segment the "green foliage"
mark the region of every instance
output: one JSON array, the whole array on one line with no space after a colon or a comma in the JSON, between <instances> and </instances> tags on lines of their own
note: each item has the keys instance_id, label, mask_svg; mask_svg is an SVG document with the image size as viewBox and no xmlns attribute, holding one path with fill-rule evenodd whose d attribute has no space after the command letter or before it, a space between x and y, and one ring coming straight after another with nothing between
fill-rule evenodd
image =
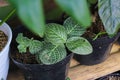
<instances>
[{"instance_id":1,"label":"green foliage","mask_svg":"<svg viewBox=\"0 0 120 80\"><path fill-rule=\"evenodd\" d=\"M104 25L105 29L110 36L111 36L115 35L120 27L120 1L118 0L98 0L99 2L98 1L99 11L99 15L102 20L102 21Z\"/></svg>"},{"instance_id":2,"label":"green foliage","mask_svg":"<svg viewBox=\"0 0 120 80\"><path fill-rule=\"evenodd\" d=\"M70 37L75 36L79 36L83 35L86 30L86 29L82 27L74 20L70 17L68 18L64 21L64 24L63 24L65 28L67 31L68 36Z\"/></svg>"},{"instance_id":3,"label":"green foliage","mask_svg":"<svg viewBox=\"0 0 120 80\"><path fill-rule=\"evenodd\" d=\"M42 43L40 41L27 38L28 37L24 37L22 33L19 33L16 39L16 42L19 43L18 48L18 49L20 53L25 53L27 50L28 47L31 54L35 54L41 50L42 48Z\"/></svg>"},{"instance_id":4,"label":"green foliage","mask_svg":"<svg viewBox=\"0 0 120 80\"><path fill-rule=\"evenodd\" d=\"M62 44L66 42L67 38L67 34L65 29L64 26L57 24L54 23L50 23L46 25L46 30L45 37L47 40L48 41L54 44L55 45Z\"/></svg>"},{"instance_id":5,"label":"green foliage","mask_svg":"<svg viewBox=\"0 0 120 80\"><path fill-rule=\"evenodd\" d=\"M33 0L35 1L31 0L9 0L15 7L21 20L23 21L26 26L27 27L32 31L38 35L42 37L43 37L45 29L44 15L43 12L42 4L42 0Z\"/></svg>"},{"instance_id":6,"label":"green foliage","mask_svg":"<svg viewBox=\"0 0 120 80\"><path fill-rule=\"evenodd\" d=\"M31 54L36 54L37 53L42 49L43 45L40 41L36 40L30 39L29 46L29 50Z\"/></svg>"},{"instance_id":7,"label":"green foliage","mask_svg":"<svg viewBox=\"0 0 120 80\"><path fill-rule=\"evenodd\" d=\"M16 39L16 42L19 43L18 48L19 52L21 53L25 53L27 49L27 48L29 45L29 39L27 37L23 37L23 36L22 32L20 35L19 33Z\"/></svg>"},{"instance_id":8,"label":"green foliage","mask_svg":"<svg viewBox=\"0 0 120 80\"><path fill-rule=\"evenodd\" d=\"M43 4L42 0L33 0L35 1L31 0L9 0L10 3L15 6L16 9L20 18L24 24L25 24L27 28L31 30L33 32L42 37L44 36L45 26L45 24L43 12L43 7L42 3ZM56 4L58 4L63 11L64 11L71 16L78 22L79 22L79 24L86 28L87 27L89 27L91 23L91 19L90 14L87 3L87 0L74 0L76 1L72 0L68 1L69 0L55 0ZM59 12L57 11L58 9L55 10L51 13L55 13L55 14ZM53 14L48 14L51 15L55 15ZM60 11L59 13L61 14Z\"/></svg>"},{"instance_id":9,"label":"green foliage","mask_svg":"<svg viewBox=\"0 0 120 80\"><path fill-rule=\"evenodd\" d=\"M67 54L65 48L63 44L59 45L54 45L50 43L46 42L41 42L37 40L30 39L26 37L24 37L22 33L19 33L16 39L17 43L19 43L18 48L19 52L21 53L25 53L27 50L28 48L31 54L35 54L36 55L36 59L39 63L43 62L42 63L47 65L56 63L60 61L65 58Z\"/></svg>"},{"instance_id":10,"label":"green foliage","mask_svg":"<svg viewBox=\"0 0 120 80\"><path fill-rule=\"evenodd\" d=\"M68 76L66 80L71 80Z\"/></svg>"},{"instance_id":11,"label":"green foliage","mask_svg":"<svg viewBox=\"0 0 120 80\"><path fill-rule=\"evenodd\" d=\"M67 54L65 48L63 44L61 45L53 45L49 43L45 44L43 49L42 49L38 55L38 57L39 55L38 60L41 60L41 62L48 65L56 63L60 61L65 58Z\"/></svg>"},{"instance_id":12,"label":"green foliage","mask_svg":"<svg viewBox=\"0 0 120 80\"><path fill-rule=\"evenodd\" d=\"M89 3L93 4L97 3L98 0L88 0Z\"/></svg>"},{"instance_id":13,"label":"green foliage","mask_svg":"<svg viewBox=\"0 0 120 80\"><path fill-rule=\"evenodd\" d=\"M92 51L92 46L91 45L85 38L79 37L72 37L68 39L66 43L67 48L74 53L78 54L85 55L92 53L93 49Z\"/></svg>"},{"instance_id":14,"label":"green foliage","mask_svg":"<svg viewBox=\"0 0 120 80\"><path fill-rule=\"evenodd\" d=\"M100 32L92 39L95 40L100 36L108 33L104 32Z\"/></svg>"},{"instance_id":15,"label":"green foliage","mask_svg":"<svg viewBox=\"0 0 120 80\"><path fill-rule=\"evenodd\" d=\"M87 1L85 0L68 0L70 1L66 0L55 0L57 4L61 7L61 9L71 16L81 25L86 28L87 26L88 28L91 24L91 20L90 13L88 8Z\"/></svg>"},{"instance_id":16,"label":"green foliage","mask_svg":"<svg viewBox=\"0 0 120 80\"><path fill-rule=\"evenodd\" d=\"M36 60L39 62L37 63L42 63L47 65L54 64L60 61L65 58L67 54L66 49L64 44L66 44L67 48L74 53L84 55L90 54L92 51L92 47L89 42L85 39L81 37L79 37L79 36L83 34L84 31L82 31L83 28L77 25L79 24L74 21L73 19L69 18L64 22L67 26L63 26L59 24L54 23L50 23L46 25L46 31L45 35L44 40L43 42L37 41L39 40L28 39L27 37L23 37L23 34L18 34L18 37L16 39L17 43L19 43L18 48L20 52L26 52L27 47L31 53L31 54L35 54L36 56ZM73 32L75 28L74 27L75 26L79 28L79 29L81 32L82 33L76 32L78 33L77 35L73 36L75 34L72 32L71 33L67 35L67 31L68 33L70 29L71 31L70 27L73 26L73 30L72 28ZM68 38L68 35L72 37ZM65 30L65 28L66 27L66 29L69 29L69 30ZM78 36L76 37L74 36ZM70 22L67 22L68 21ZM74 25L73 24L74 22ZM22 51L23 50L25 51Z\"/></svg>"},{"instance_id":17,"label":"green foliage","mask_svg":"<svg viewBox=\"0 0 120 80\"><path fill-rule=\"evenodd\" d=\"M14 9L1 21L0 22L0 26L5 22L15 13L15 9Z\"/></svg>"}]
</instances>

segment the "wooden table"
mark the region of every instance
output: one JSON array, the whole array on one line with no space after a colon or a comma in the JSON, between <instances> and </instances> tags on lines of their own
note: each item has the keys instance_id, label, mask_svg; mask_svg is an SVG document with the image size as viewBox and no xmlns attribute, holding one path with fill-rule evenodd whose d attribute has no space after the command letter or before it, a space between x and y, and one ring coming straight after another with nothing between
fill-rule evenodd
<instances>
[{"instance_id":1,"label":"wooden table","mask_svg":"<svg viewBox=\"0 0 120 80\"><path fill-rule=\"evenodd\" d=\"M119 52L120 46L116 44L114 44L112 50L111 49L111 54L109 58L105 61L102 63L96 65L90 66L81 65L76 61L73 59L72 58L69 72L68 76L72 79L70 80L94 80L98 78L106 75L117 71L120 70L120 50ZM20 70L16 70L18 71L10 72L8 76L8 80L24 80L24 78Z\"/></svg>"}]
</instances>

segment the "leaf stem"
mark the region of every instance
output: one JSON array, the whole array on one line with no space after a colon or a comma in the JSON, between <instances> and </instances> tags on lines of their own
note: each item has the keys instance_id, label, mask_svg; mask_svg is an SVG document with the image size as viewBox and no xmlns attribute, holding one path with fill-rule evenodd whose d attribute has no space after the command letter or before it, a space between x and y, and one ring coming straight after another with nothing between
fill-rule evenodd
<instances>
[{"instance_id":1,"label":"leaf stem","mask_svg":"<svg viewBox=\"0 0 120 80\"><path fill-rule=\"evenodd\" d=\"M100 32L92 39L95 40L100 36L106 34L108 32Z\"/></svg>"},{"instance_id":2,"label":"leaf stem","mask_svg":"<svg viewBox=\"0 0 120 80\"><path fill-rule=\"evenodd\" d=\"M0 26L5 22L15 13L16 9L13 9L4 19L0 22Z\"/></svg>"}]
</instances>

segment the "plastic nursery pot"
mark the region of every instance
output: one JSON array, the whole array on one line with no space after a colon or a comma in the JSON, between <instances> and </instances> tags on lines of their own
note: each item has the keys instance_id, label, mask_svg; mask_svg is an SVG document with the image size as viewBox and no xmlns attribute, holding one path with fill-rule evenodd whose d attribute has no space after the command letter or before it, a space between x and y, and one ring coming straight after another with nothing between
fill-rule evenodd
<instances>
[{"instance_id":1,"label":"plastic nursery pot","mask_svg":"<svg viewBox=\"0 0 120 80\"><path fill-rule=\"evenodd\" d=\"M113 73L112 73L108 75L101 77L95 80L120 80L120 71L118 71Z\"/></svg>"},{"instance_id":2,"label":"plastic nursery pot","mask_svg":"<svg viewBox=\"0 0 120 80\"><path fill-rule=\"evenodd\" d=\"M5 23L0 26L0 30L1 30L7 35L8 39L8 41L6 45L2 51L0 53L0 80L6 80L8 72L9 66L9 49L12 37L12 32L9 26L10 25L8 25Z\"/></svg>"},{"instance_id":3,"label":"plastic nursery pot","mask_svg":"<svg viewBox=\"0 0 120 80\"><path fill-rule=\"evenodd\" d=\"M69 54L66 58L59 62L55 64L49 65L34 64L25 64L15 61L17 60L12 59L15 64L22 70L24 74L25 80L65 80L67 77L69 67L69 63L71 58L73 54Z\"/></svg>"},{"instance_id":4,"label":"plastic nursery pot","mask_svg":"<svg viewBox=\"0 0 120 80\"><path fill-rule=\"evenodd\" d=\"M19 62L16 60L11 56L11 58L16 65L22 70L25 78L25 80L65 80L67 77L67 75L69 67L70 59L71 59L73 55L72 53L68 55L67 54L66 58L65 58L61 61L55 64L50 65L34 64L27 64L21 63L21 61ZM20 26L18 27L13 31L14 35L13 36L12 45L11 49L12 49L13 45L15 48L14 49L18 47L15 47L16 46L17 46L15 42L16 37L18 33L23 32L21 33L27 32L29 31L22 26ZM11 52L13 53L10 55L14 55L15 52ZM14 50L12 50L12 51L16 51Z\"/></svg>"},{"instance_id":5,"label":"plastic nursery pot","mask_svg":"<svg viewBox=\"0 0 120 80\"><path fill-rule=\"evenodd\" d=\"M93 48L93 52L91 54L87 55L76 55L75 53L74 58L79 62L81 63L79 64L86 65L94 65L102 62L108 57L111 50L113 44L118 38L119 34L114 37L110 38L108 36L99 38L93 41L92 39L88 39L88 40L91 44Z\"/></svg>"}]
</instances>

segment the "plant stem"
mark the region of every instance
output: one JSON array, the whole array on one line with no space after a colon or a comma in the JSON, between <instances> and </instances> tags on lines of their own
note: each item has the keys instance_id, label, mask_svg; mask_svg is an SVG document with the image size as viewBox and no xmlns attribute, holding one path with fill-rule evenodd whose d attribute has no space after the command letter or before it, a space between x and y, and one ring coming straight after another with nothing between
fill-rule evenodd
<instances>
[{"instance_id":1,"label":"plant stem","mask_svg":"<svg viewBox=\"0 0 120 80\"><path fill-rule=\"evenodd\" d=\"M100 32L92 39L95 40L100 36L106 34L108 32Z\"/></svg>"},{"instance_id":2,"label":"plant stem","mask_svg":"<svg viewBox=\"0 0 120 80\"><path fill-rule=\"evenodd\" d=\"M13 9L4 19L0 22L0 26L5 22L15 13L16 9Z\"/></svg>"}]
</instances>

